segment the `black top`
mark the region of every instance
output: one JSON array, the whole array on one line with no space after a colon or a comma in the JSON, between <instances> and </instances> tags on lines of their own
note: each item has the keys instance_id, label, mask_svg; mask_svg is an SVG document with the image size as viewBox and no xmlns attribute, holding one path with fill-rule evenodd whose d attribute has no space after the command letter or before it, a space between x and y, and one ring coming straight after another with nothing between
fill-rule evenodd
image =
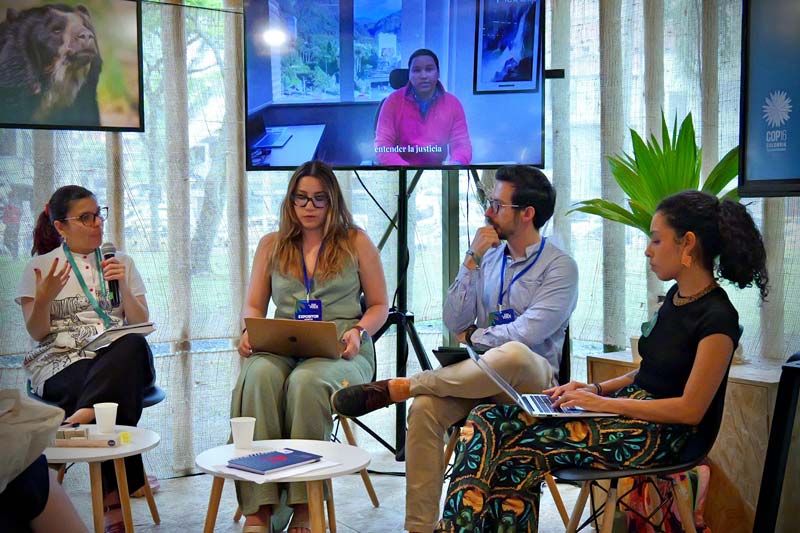
<instances>
[{"instance_id":1,"label":"black top","mask_svg":"<svg viewBox=\"0 0 800 533\"><path fill-rule=\"evenodd\" d=\"M668 292L665 301L657 314L656 322L648 336L644 335L646 329L645 325L639 342L639 349L642 359L639 372L636 376L634 383L659 398L678 397L682 395L694 363L698 346L701 340L713 334L724 334L732 338L735 350L741 335L737 312L723 288L717 288L695 301L678 307L673 304L673 296L677 291L677 283Z\"/></svg>"}]
</instances>

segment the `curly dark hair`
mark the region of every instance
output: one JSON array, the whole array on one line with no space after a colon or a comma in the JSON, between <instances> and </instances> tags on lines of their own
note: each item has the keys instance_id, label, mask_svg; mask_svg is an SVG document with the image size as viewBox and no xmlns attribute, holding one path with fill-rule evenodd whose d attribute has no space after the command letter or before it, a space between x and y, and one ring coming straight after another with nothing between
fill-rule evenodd
<instances>
[{"instance_id":1,"label":"curly dark hair","mask_svg":"<svg viewBox=\"0 0 800 533\"><path fill-rule=\"evenodd\" d=\"M661 213L680 239L689 231L696 234L700 250L700 260L705 268L732 282L740 288L745 288L754 284L758 287L762 301L766 299L769 291L766 264L766 253L762 237L751 216L742 204L729 200L720 201L717 197L700 191L685 191L673 195L661 201L656 211Z\"/></svg>"}]
</instances>

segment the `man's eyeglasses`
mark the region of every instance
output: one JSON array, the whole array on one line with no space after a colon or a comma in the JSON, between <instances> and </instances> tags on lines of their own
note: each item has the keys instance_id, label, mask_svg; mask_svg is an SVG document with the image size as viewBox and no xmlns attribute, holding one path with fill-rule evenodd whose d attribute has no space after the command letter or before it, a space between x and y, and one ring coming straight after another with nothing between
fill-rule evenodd
<instances>
[{"instance_id":1,"label":"man's eyeglasses","mask_svg":"<svg viewBox=\"0 0 800 533\"><path fill-rule=\"evenodd\" d=\"M90 227L94 226L96 223L96 218L103 222L107 219L108 213L108 207L100 207L97 212L93 213L84 213L78 216L72 217L68 217L61 219L64 221L77 220L85 226Z\"/></svg>"},{"instance_id":2,"label":"man's eyeglasses","mask_svg":"<svg viewBox=\"0 0 800 533\"><path fill-rule=\"evenodd\" d=\"M308 196L301 194L292 194L292 200L294 205L298 207L306 207L310 201L315 208L323 208L329 205L329 198L327 194L319 194L312 196Z\"/></svg>"},{"instance_id":3,"label":"man's eyeglasses","mask_svg":"<svg viewBox=\"0 0 800 533\"><path fill-rule=\"evenodd\" d=\"M499 212L499 209L503 207L517 208L521 208L522 206L515 204L505 204L501 203L501 200L493 198L489 200L489 206L495 213Z\"/></svg>"}]
</instances>

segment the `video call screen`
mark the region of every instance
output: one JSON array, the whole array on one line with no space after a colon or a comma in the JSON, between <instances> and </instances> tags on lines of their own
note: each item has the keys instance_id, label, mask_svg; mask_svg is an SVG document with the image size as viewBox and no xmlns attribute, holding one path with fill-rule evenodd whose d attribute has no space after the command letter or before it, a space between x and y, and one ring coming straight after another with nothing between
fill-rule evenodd
<instances>
[{"instance_id":1,"label":"video call screen","mask_svg":"<svg viewBox=\"0 0 800 533\"><path fill-rule=\"evenodd\" d=\"M245 0L246 148L248 170L291 169L310 159L320 159L337 168L454 168L487 167L516 163L543 165L544 89L543 62L544 0L487 0L448 2L388 0L381 1Z\"/></svg>"}]
</instances>

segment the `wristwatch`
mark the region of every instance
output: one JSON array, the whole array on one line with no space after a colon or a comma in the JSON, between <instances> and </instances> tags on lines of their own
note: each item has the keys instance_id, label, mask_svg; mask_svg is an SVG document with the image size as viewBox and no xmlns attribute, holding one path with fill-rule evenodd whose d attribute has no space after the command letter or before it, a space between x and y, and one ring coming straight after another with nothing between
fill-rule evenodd
<instances>
[{"instance_id":1,"label":"wristwatch","mask_svg":"<svg viewBox=\"0 0 800 533\"><path fill-rule=\"evenodd\" d=\"M363 327L357 324L350 329L355 329L359 331L360 339L361 343L363 343L369 336L367 330Z\"/></svg>"},{"instance_id":2,"label":"wristwatch","mask_svg":"<svg viewBox=\"0 0 800 533\"><path fill-rule=\"evenodd\" d=\"M474 251L471 248L466 251L466 255L472 257L473 261L475 262L476 266L480 267L481 256L479 255Z\"/></svg>"},{"instance_id":3,"label":"wristwatch","mask_svg":"<svg viewBox=\"0 0 800 533\"><path fill-rule=\"evenodd\" d=\"M472 334L479 328L477 326L473 324L468 327L465 331L465 341L468 346L472 347L473 345L471 339Z\"/></svg>"}]
</instances>

